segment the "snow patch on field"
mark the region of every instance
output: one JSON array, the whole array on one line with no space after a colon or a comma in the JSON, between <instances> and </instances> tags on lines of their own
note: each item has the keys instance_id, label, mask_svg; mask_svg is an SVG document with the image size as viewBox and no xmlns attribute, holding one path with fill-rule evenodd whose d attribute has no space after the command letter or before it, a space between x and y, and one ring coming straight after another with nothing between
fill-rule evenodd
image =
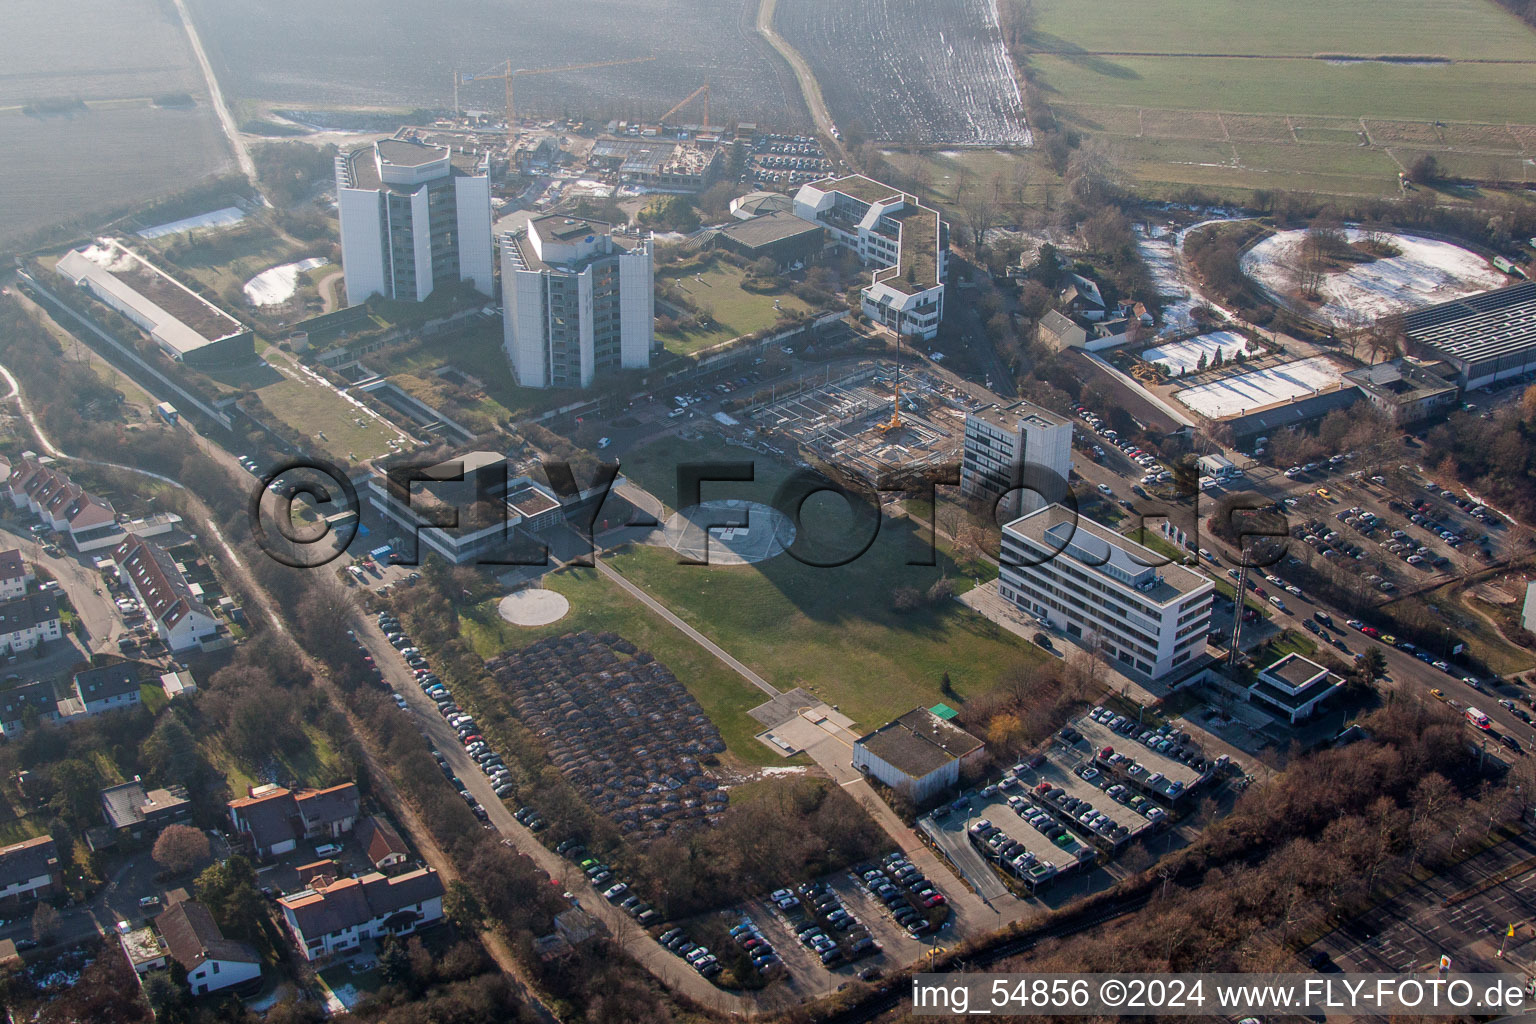
<instances>
[{"instance_id":1,"label":"snow patch on field","mask_svg":"<svg viewBox=\"0 0 1536 1024\"><path fill-rule=\"evenodd\" d=\"M1374 319L1469 295L1507 283L1504 277L1480 256L1454 244L1411 235L1396 234L1388 236L1400 255L1350 267L1343 272L1328 275L1321 288L1324 301L1315 315L1332 323L1349 323L1352 317ZM1278 233L1258 243L1243 256L1242 269L1276 299L1288 303L1286 296L1294 287L1292 270L1307 232L1296 230ZM1360 231L1351 227L1346 233L1352 244L1364 237Z\"/></svg>"},{"instance_id":2,"label":"snow patch on field","mask_svg":"<svg viewBox=\"0 0 1536 1024\"><path fill-rule=\"evenodd\" d=\"M330 261L320 256L270 268L250 279L243 287L244 293L253 306L277 306L289 299L296 293L299 274L327 265Z\"/></svg>"},{"instance_id":3,"label":"snow patch on field","mask_svg":"<svg viewBox=\"0 0 1536 1024\"><path fill-rule=\"evenodd\" d=\"M137 231L139 237L150 240L173 234L204 228L233 226L244 219L244 214L238 207L228 207Z\"/></svg>"},{"instance_id":4,"label":"snow patch on field","mask_svg":"<svg viewBox=\"0 0 1536 1024\"><path fill-rule=\"evenodd\" d=\"M1160 363L1166 366L1172 375L1177 376L1184 372L1197 370L1202 354L1209 365L1219 350L1224 360L1233 358L1240 351L1247 352L1248 338L1236 332L1223 330L1202 335L1180 342L1162 345L1147 349L1140 354L1140 358L1150 363Z\"/></svg>"},{"instance_id":5,"label":"snow patch on field","mask_svg":"<svg viewBox=\"0 0 1536 1024\"><path fill-rule=\"evenodd\" d=\"M1227 378L1174 393L1173 397L1192 410L1208 418L1217 419L1240 414L1333 387L1341 379L1341 368L1328 356L1317 356Z\"/></svg>"},{"instance_id":6,"label":"snow patch on field","mask_svg":"<svg viewBox=\"0 0 1536 1024\"><path fill-rule=\"evenodd\" d=\"M1137 243L1140 254L1147 265L1162 302L1162 334L1185 330L1194 325L1193 311L1196 306L1207 305L1222 312L1230 319L1236 319L1235 313L1209 301L1200 295L1188 275L1181 255L1183 242L1188 233L1210 224L1228 221L1233 218L1215 217L1180 229L1155 224L1145 231L1138 229Z\"/></svg>"}]
</instances>

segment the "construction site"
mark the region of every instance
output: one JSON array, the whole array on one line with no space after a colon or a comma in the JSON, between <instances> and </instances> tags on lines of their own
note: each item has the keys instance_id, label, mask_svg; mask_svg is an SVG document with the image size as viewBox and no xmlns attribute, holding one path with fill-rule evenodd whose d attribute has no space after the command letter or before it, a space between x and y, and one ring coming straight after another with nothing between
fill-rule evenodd
<instances>
[{"instance_id":1,"label":"construction site","mask_svg":"<svg viewBox=\"0 0 1536 1024\"><path fill-rule=\"evenodd\" d=\"M795 393L777 396L748 414L762 435L780 437L795 443L803 452L873 481L897 471L912 471L959 461L967 414L975 404L967 395L924 370L905 367L893 361L866 362L841 377L806 381Z\"/></svg>"}]
</instances>

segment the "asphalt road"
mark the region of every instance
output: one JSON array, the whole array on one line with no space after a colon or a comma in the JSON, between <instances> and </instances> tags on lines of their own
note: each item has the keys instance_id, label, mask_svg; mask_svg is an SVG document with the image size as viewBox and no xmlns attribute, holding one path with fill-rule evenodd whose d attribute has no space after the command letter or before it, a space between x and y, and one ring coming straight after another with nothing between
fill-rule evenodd
<instances>
[{"instance_id":1,"label":"asphalt road","mask_svg":"<svg viewBox=\"0 0 1536 1024\"><path fill-rule=\"evenodd\" d=\"M474 761L465 752L456 732L443 720L435 705L419 688L409 667L384 638L373 621L360 617L354 623L354 634L365 644L390 687L406 698L409 710L400 713L413 715L425 739L443 754L465 787L486 810L491 825L551 878L559 880L587 912L599 919L625 950L665 984L701 1004L726 1013L746 1013L755 1007L749 1000L715 987L680 959L659 945L652 936L624 913L608 903L573 865L547 848L513 816Z\"/></svg>"}]
</instances>

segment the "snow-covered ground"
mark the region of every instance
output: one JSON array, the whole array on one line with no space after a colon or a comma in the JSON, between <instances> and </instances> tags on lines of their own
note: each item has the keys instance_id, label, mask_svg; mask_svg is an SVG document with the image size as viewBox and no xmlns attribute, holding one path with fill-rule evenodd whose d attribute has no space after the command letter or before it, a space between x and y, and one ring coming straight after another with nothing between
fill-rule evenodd
<instances>
[{"instance_id":1,"label":"snow-covered ground","mask_svg":"<svg viewBox=\"0 0 1536 1024\"><path fill-rule=\"evenodd\" d=\"M1220 310L1230 318L1236 318L1234 313L1204 299L1187 276L1181 253L1184 239L1189 232L1210 224L1229 220L1234 218L1219 216L1179 229L1157 224L1145 231L1137 230L1137 246L1163 301L1162 316L1163 326L1159 333L1166 334L1187 329L1194 324L1192 312L1197 305L1208 305Z\"/></svg>"},{"instance_id":2,"label":"snow-covered ground","mask_svg":"<svg viewBox=\"0 0 1536 1024\"><path fill-rule=\"evenodd\" d=\"M1141 358L1150 363L1165 365L1173 376L1198 369L1202 354L1208 364L1214 361L1216 353L1220 352L1224 360L1231 358L1241 351L1247 352L1248 338L1236 332L1223 330L1201 335L1184 341L1149 348L1140 353Z\"/></svg>"},{"instance_id":3,"label":"snow-covered ground","mask_svg":"<svg viewBox=\"0 0 1536 1024\"><path fill-rule=\"evenodd\" d=\"M244 284L243 290L248 300L255 306L268 306L281 304L293 296L297 288L297 275L330 263L327 258L315 257L270 268L257 275Z\"/></svg>"},{"instance_id":4,"label":"snow-covered ground","mask_svg":"<svg viewBox=\"0 0 1536 1024\"><path fill-rule=\"evenodd\" d=\"M1401 255L1353 266L1342 272L1328 275L1321 287L1324 303L1315 310L1317 316L1333 323L1363 322L1464 296L1505 284L1507 279L1478 255L1451 243L1409 235L1396 234L1388 236ZM1276 234L1255 245L1242 259L1242 269L1279 301L1294 288L1293 271L1306 231L1294 230ZM1346 231L1350 242L1359 241L1363 233L1352 227Z\"/></svg>"},{"instance_id":5,"label":"snow-covered ground","mask_svg":"<svg viewBox=\"0 0 1536 1024\"><path fill-rule=\"evenodd\" d=\"M1329 356L1317 356L1212 382L1175 393L1173 397L1191 409L1209 418L1214 419L1235 415L1328 388L1338 383L1341 377L1341 368Z\"/></svg>"},{"instance_id":6,"label":"snow-covered ground","mask_svg":"<svg viewBox=\"0 0 1536 1024\"><path fill-rule=\"evenodd\" d=\"M172 234L208 227L227 227L237 223L244 219L244 213L236 207L228 207L192 217L151 227L137 232L138 236L145 239L153 239Z\"/></svg>"}]
</instances>

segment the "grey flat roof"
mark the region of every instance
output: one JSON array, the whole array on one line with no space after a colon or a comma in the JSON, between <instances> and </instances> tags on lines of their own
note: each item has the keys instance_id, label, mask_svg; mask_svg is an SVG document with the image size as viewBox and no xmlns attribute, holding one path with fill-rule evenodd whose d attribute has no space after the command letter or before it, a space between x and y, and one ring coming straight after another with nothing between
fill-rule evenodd
<instances>
[{"instance_id":1,"label":"grey flat roof","mask_svg":"<svg viewBox=\"0 0 1536 1024\"><path fill-rule=\"evenodd\" d=\"M1030 422L1038 425L1055 427L1069 423L1067 419L1027 401L1022 400L1007 406L990 405L974 411L971 415L982 421L1006 430L1017 432L1021 423Z\"/></svg>"},{"instance_id":2,"label":"grey flat roof","mask_svg":"<svg viewBox=\"0 0 1536 1024\"><path fill-rule=\"evenodd\" d=\"M981 748L982 743L959 726L939 717L924 707L919 707L858 739L857 744L910 777L919 780L948 763Z\"/></svg>"},{"instance_id":3,"label":"grey flat roof","mask_svg":"<svg viewBox=\"0 0 1536 1024\"><path fill-rule=\"evenodd\" d=\"M443 158L450 154L447 149L408 141L393 139L384 139L377 143L379 155L387 162L402 167L421 166Z\"/></svg>"},{"instance_id":4,"label":"grey flat roof","mask_svg":"<svg viewBox=\"0 0 1536 1024\"><path fill-rule=\"evenodd\" d=\"M1166 556L1057 503L1049 505L1005 525L1004 530L1029 539L1051 550L1061 549L1055 557L1070 557L1074 547L1091 546L1099 550L1084 553L1099 556L1089 561L1073 559L1086 568L1098 571L1123 586L1131 587L1148 600L1160 605L1170 604L1204 588L1214 588L1213 581L1208 577L1169 560ZM1103 571L1113 565L1134 576L1153 568L1159 579L1158 585L1142 589ZM1107 565L1093 564L1107 557Z\"/></svg>"},{"instance_id":5,"label":"grey flat roof","mask_svg":"<svg viewBox=\"0 0 1536 1024\"><path fill-rule=\"evenodd\" d=\"M1417 310L1402 316L1403 332L1411 339L1445 357L1465 361L1483 361L1536 347L1536 282L1527 281Z\"/></svg>"},{"instance_id":6,"label":"grey flat roof","mask_svg":"<svg viewBox=\"0 0 1536 1024\"><path fill-rule=\"evenodd\" d=\"M748 220L740 221L721 229L720 233L748 247L758 247L786 239L812 234L819 234L823 231L820 226L804 220L790 213L777 211L760 215Z\"/></svg>"}]
</instances>

